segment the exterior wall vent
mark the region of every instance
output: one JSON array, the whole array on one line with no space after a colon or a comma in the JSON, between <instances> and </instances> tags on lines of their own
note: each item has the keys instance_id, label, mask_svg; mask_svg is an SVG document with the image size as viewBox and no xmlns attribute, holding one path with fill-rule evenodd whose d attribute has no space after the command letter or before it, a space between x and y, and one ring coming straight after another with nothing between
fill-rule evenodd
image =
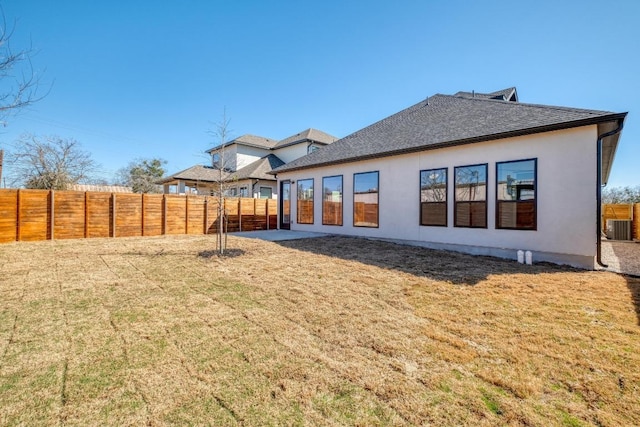
<instances>
[{"instance_id":1,"label":"exterior wall vent","mask_svg":"<svg viewBox=\"0 0 640 427\"><path fill-rule=\"evenodd\" d=\"M607 222L607 238L611 240L632 240L631 234L632 226L632 220L613 220L609 219Z\"/></svg>"}]
</instances>

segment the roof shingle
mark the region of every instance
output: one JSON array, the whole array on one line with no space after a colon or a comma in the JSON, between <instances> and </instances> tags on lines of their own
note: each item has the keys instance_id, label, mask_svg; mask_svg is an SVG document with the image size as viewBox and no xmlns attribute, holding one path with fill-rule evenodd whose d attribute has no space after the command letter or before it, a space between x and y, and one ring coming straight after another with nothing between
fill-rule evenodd
<instances>
[{"instance_id":1,"label":"roof shingle","mask_svg":"<svg viewBox=\"0 0 640 427\"><path fill-rule=\"evenodd\" d=\"M308 155L295 160L275 170L274 173L355 161L363 159L381 157L442 147L483 141L599 123L623 118L627 113L619 114L603 111L549 106L511 102L483 97L470 97L465 94L454 96L437 94L408 108L390 116Z\"/></svg>"}]
</instances>

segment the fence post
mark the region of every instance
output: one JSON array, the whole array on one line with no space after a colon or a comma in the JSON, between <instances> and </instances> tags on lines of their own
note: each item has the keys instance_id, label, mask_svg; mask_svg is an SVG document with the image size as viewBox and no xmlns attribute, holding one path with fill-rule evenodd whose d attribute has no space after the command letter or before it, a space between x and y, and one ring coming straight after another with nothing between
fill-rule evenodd
<instances>
[{"instance_id":1,"label":"fence post","mask_svg":"<svg viewBox=\"0 0 640 427\"><path fill-rule=\"evenodd\" d=\"M188 235L188 228L189 210L189 205L188 200L189 202L189 198L188 194L186 195L185 196L185 235Z\"/></svg>"},{"instance_id":2,"label":"fence post","mask_svg":"<svg viewBox=\"0 0 640 427\"><path fill-rule=\"evenodd\" d=\"M54 215L55 217L55 212L54 190L50 190L50 208L49 206L50 212L50 240L54 240L54 232L55 220Z\"/></svg>"},{"instance_id":3,"label":"fence post","mask_svg":"<svg viewBox=\"0 0 640 427\"><path fill-rule=\"evenodd\" d=\"M145 193L141 194L141 236L145 236L145 202L144 204L145 197Z\"/></svg>"},{"instance_id":4,"label":"fence post","mask_svg":"<svg viewBox=\"0 0 640 427\"><path fill-rule=\"evenodd\" d=\"M204 235L207 235L208 229L208 196L205 195L204 198L204 205L203 203L204 209Z\"/></svg>"},{"instance_id":5,"label":"fence post","mask_svg":"<svg viewBox=\"0 0 640 427\"><path fill-rule=\"evenodd\" d=\"M166 194L163 194L162 213L162 234L165 235L167 234L167 199Z\"/></svg>"},{"instance_id":6,"label":"fence post","mask_svg":"<svg viewBox=\"0 0 640 427\"><path fill-rule=\"evenodd\" d=\"M242 205L242 199L240 196L238 199L238 215L239 225L239 229L238 231L242 232L242 209L241 211Z\"/></svg>"},{"instance_id":7,"label":"fence post","mask_svg":"<svg viewBox=\"0 0 640 427\"><path fill-rule=\"evenodd\" d=\"M112 192L112 236L110 236L116 238L116 194Z\"/></svg>"},{"instance_id":8,"label":"fence post","mask_svg":"<svg viewBox=\"0 0 640 427\"><path fill-rule=\"evenodd\" d=\"M88 193L86 190L84 193L84 238L88 238L88 220L89 216L88 209Z\"/></svg>"},{"instance_id":9,"label":"fence post","mask_svg":"<svg viewBox=\"0 0 640 427\"><path fill-rule=\"evenodd\" d=\"M21 236L20 235L21 228L20 217L20 212L21 190L19 189L17 190L16 201L16 241L20 241Z\"/></svg>"},{"instance_id":10,"label":"fence post","mask_svg":"<svg viewBox=\"0 0 640 427\"><path fill-rule=\"evenodd\" d=\"M265 206L266 224L266 230L269 230L269 206L268 199L265 199Z\"/></svg>"}]
</instances>

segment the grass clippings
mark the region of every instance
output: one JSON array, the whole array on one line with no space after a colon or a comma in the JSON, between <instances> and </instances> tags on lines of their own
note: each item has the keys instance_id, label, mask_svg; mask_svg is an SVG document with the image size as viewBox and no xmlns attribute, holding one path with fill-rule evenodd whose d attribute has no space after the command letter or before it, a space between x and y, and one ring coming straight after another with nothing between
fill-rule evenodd
<instances>
[{"instance_id":1,"label":"grass clippings","mask_svg":"<svg viewBox=\"0 0 640 427\"><path fill-rule=\"evenodd\" d=\"M214 255L211 236L102 239L7 244L0 246L0 425L515 425L640 425L640 280L610 273L581 271L550 265L523 266L514 262L343 237L331 237L275 243L229 236L230 257Z\"/></svg>"}]
</instances>

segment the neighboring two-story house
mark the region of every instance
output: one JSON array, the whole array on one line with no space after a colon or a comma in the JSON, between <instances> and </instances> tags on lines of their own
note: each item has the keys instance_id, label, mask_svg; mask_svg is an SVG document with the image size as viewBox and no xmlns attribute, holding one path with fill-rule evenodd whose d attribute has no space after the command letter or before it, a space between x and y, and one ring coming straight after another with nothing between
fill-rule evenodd
<instances>
[{"instance_id":1,"label":"neighboring two-story house","mask_svg":"<svg viewBox=\"0 0 640 427\"><path fill-rule=\"evenodd\" d=\"M311 128L279 141L255 135L244 135L206 151L211 157L211 164L207 166L196 165L165 178L158 182L163 185L165 193L191 194L203 194L208 195L217 193L221 181L227 197L275 198L277 193L276 179L270 172L274 169L308 154L337 140L338 139L324 132Z\"/></svg>"}]
</instances>

